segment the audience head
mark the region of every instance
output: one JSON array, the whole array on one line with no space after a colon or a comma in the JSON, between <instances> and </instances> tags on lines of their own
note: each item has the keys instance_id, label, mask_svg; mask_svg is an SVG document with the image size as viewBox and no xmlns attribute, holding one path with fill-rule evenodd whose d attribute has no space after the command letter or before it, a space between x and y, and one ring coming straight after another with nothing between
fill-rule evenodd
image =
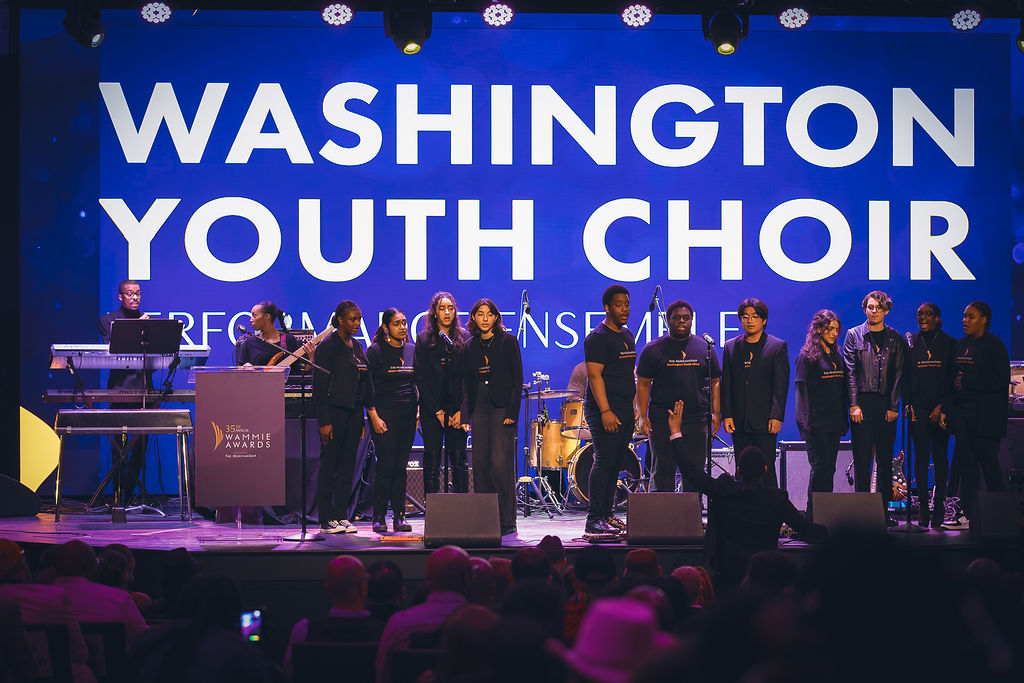
<instances>
[{"instance_id":1,"label":"audience head","mask_svg":"<svg viewBox=\"0 0 1024 683\"><path fill-rule=\"evenodd\" d=\"M528 618L502 616L494 627L490 646L493 682L498 683L521 683L526 680L535 683L563 683L567 680L561 659L554 656L546 649L545 644L549 637L541 629L537 628L536 622Z\"/></svg>"},{"instance_id":2,"label":"audience head","mask_svg":"<svg viewBox=\"0 0 1024 683\"><path fill-rule=\"evenodd\" d=\"M430 584L430 591L452 591L465 595L468 590L472 568L469 555L462 549L448 544L437 549L428 558L426 570L426 577Z\"/></svg>"},{"instance_id":3,"label":"audience head","mask_svg":"<svg viewBox=\"0 0 1024 683\"><path fill-rule=\"evenodd\" d=\"M747 591L752 594L766 597L779 596L786 594L791 591L795 584L799 571L797 565L789 556L777 551L768 550L755 553L749 560L747 574L744 581Z\"/></svg>"},{"instance_id":4,"label":"audience head","mask_svg":"<svg viewBox=\"0 0 1024 683\"><path fill-rule=\"evenodd\" d=\"M61 577L78 577L85 578L91 581L95 580L97 569L97 558L93 548L81 541L73 540L60 545L56 550L54 559L57 575Z\"/></svg>"},{"instance_id":5,"label":"audience head","mask_svg":"<svg viewBox=\"0 0 1024 683\"><path fill-rule=\"evenodd\" d=\"M441 653L438 668L441 680L449 680L456 677L485 674L489 672L491 665L490 648L491 634L498 620L498 616L490 610L480 605L466 605L454 612L446 621L443 627L440 643Z\"/></svg>"},{"instance_id":6,"label":"audience head","mask_svg":"<svg viewBox=\"0 0 1024 683\"><path fill-rule=\"evenodd\" d=\"M981 590L986 590L1001 583L1003 574L1001 567L995 560L985 557L974 559L965 570L965 578L970 585Z\"/></svg>"},{"instance_id":7,"label":"audience head","mask_svg":"<svg viewBox=\"0 0 1024 683\"><path fill-rule=\"evenodd\" d=\"M188 551L184 548L175 548L163 554L161 559L160 576L160 586L162 598L168 606L172 607L176 606L184 588L201 573L202 566L193 559Z\"/></svg>"},{"instance_id":8,"label":"audience head","mask_svg":"<svg viewBox=\"0 0 1024 683\"><path fill-rule=\"evenodd\" d=\"M112 587L127 590L130 580L131 569L129 561L126 556L119 551L104 549L99 554L96 576L96 582Z\"/></svg>"},{"instance_id":9,"label":"audience head","mask_svg":"<svg viewBox=\"0 0 1024 683\"><path fill-rule=\"evenodd\" d=\"M573 567L573 573L574 585L579 592L595 593L614 581L616 577L615 563L613 553L607 548L594 545L582 548L577 555Z\"/></svg>"},{"instance_id":10,"label":"audience head","mask_svg":"<svg viewBox=\"0 0 1024 683\"><path fill-rule=\"evenodd\" d=\"M657 620L659 629L668 633L674 628L675 620L675 610L669 598L661 588L647 584L642 584L634 587L625 593L624 597L635 600L648 605L654 610Z\"/></svg>"},{"instance_id":11,"label":"audience head","mask_svg":"<svg viewBox=\"0 0 1024 683\"><path fill-rule=\"evenodd\" d=\"M544 552L552 566L557 572L561 572L566 567L566 553L563 545L559 537L554 535L546 535L537 546L538 549Z\"/></svg>"},{"instance_id":12,"label":"audience head","mask_svg":"<svg viewBox=\"0 0 1024 683\"><path fill-rule=\"evenodd\" d=\"M763 478L767 470L766 465L765 457L757 447L753 446L748 446L741 453L738 462L737 472L741 481L748 484L755 484L763 482Z\"/></svg>"},{"instance_id":13,"label":"audience head","mask_svg":"<svg viewBox=\"0 0 1024 683\"><path fill-rule=\"evenodd\" d=\"M382 560L371 564L367 571L368 576L367 591L367 602L374 604L401 604L405 596L404 577L402 571L395 563L387 560Z\"/></svg>"},{"instance_id":14,"label":"audience head","mask_svg":"<svg viewBox=\"0 0 1024 683\"><path fill-rule=\"evenodd\" d=\"M501 616L506 617L523 617L533 620L543 628L549 637L563 638L565 630L565 599L563 587L546 579L530 578L514 582L505 595L501 604Z\"/></svg>"},{"instance_id":15,"label":"audience head","mask_svg":"<svg viewBox=\"0 0 1024 683\"><path fill-rule=\"evenodd\" d=\"M647 548L639 548L631 551L627 554L625 562L624 577L629 578L649 578L659 576L663 573L655 551Z\"/></svg>"},{"instance_id":16,"label":"audience head","mask_svg":"<svg viewBox=\"0 0 1024 683\"><path fill-rule=\"evenodd\" d=\"M0 583L22 583L28 581L28 568L24 556L24 552L16 542L5 538L0 538Z\"/></svg>"},{"instance_id":17,"label":"audience head","mask_svg":"<svg viewBox=\"0 0 1024 683\"><path fill-rule=\"evenodd\" d=\"M495 596L496 600L500 600L507 590L511 581L511 562L508 558L502 557L491 557L488 560L494 572L495 586Z\"/></svg>"},{"instance_id":18,"label":"audience head","mask_svg":"<svg viewBox=\"0 0 1024 683\"><path fill-rule=\"evenodd\" d=\"M487 606L491 605L496 601L495 584L495 573L490 563L482 557L471 557L471 574L469 590L466 598L471 603Z\"/></svg>"},{"instance_id":19,"label":"audience head","mask_svg":"<svg viewBox=\"0 0 1024 683\"><path fill-rule=\"evenodd\" d=\"M215 574L206 574L195 577L185 588L182 595L183 608L183 616L190 617L193 623L201 631L211 626L237 632L239 628L239 618L242 608L241 590L236 580L228 576Z\"/></svg>"},{"instance_id":20,"label":"audience head","mask_svg":"<svg viewBox=\"0 0 1024 683\"><path fill-rule=\"evenodd\" d=\"M676 580L681 584L685 591L690 605L694 605L703 606L700 601L702 596L702 577L699 571L694 567L685 565L676 568L671 574L672 578Z\"/></svg>"},{"instance_id":21,"label":"audience head","mask_svg":"<svg viewBox=\"0 0 1024 683\"><path fill-rule=\"evenodd\" d=\"M552 565L544 551L538 548L524 548L514 554L511 561L511 578L513 583L533 578L548 580L552 577L553 571Z\"/></svg>"},{"instance_id":22,"label":"audience head","mask_svg":"<svg viewBox=\"0 0 1024 683\"><path fill-rule=\"evenodd\" d=\"M325 584L325 589L331 600L333 605L340 608L355 609L362 609L367 591L367 576L366 571L361 561L353 556L341 555L333 559L328 566Z\"/></svg>"}]
</instances>

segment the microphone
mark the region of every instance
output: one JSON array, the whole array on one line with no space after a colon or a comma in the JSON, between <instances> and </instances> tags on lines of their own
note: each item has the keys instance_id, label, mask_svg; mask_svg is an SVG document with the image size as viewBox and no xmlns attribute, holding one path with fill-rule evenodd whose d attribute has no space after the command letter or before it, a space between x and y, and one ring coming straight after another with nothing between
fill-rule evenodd
<instances>
[{"instance_id":1,"label":"microphone","mask_svg":"<svg viewBox=\"0 0 1024 683\"><path fill-rule=\"evenodd\" d=\"M531 308L527 291L528 290L524 289L522 295L522 302L524 306L524 314L531 314Z\"/></svg>"},{"instance_id":2,"label":"microphone","mask_svg":"<svg viewBox=\"0 0 1024 683\"><path fill-rule=\"evenodd\" d=\"M235 329L240 334L244 335L248 335L250 334L245 326L241 324L238 324Z\"/></svg>"},{"instance_id":3,"label":"microphone","mask_svg":"<svg viewBox=\"0 0 1024 683\"><path fill-rule=\"evenodd\" d=\"M439 331L438 333L441 340L447 347L451 348L454 344L450 337L443 331Z\"/></svg>"},{"instance_id":4,"label":"microphone","mask_svg":"<svg viewBox=\"0 0 1024 683\"><path fill-rule=\"evenodd\" d=\"M660 284L657 284L651 302L649 306L649 311L654 312L655 308L658 301L658 295L661 289Z\"/></svg>"},{"instance_id":5,"label":"microphone","mask_svg":"<svg viewBox=\"0 0 1024 683\"><path fill-rule=\"evenodd\" d=\"M715 340L707 333L702 334L702 339L710 346L715 346Z\"/></svg>"},{"instance_id":6,"label":"microphone","mask_svg":"<svg viewBox=\"0 0 1024 683\"><path fill-rule=\"evenodd\" d=\"M910 348L914 348L913 340L913 336L911 332L906 332L908 333L905 333L906 340Z\"/></svg>"}]
</instances>

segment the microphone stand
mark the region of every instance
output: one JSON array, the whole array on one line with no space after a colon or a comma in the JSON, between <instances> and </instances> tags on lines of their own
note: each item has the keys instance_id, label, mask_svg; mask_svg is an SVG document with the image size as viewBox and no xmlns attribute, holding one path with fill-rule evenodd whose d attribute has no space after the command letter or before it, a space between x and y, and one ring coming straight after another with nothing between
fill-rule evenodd
<instances>
[{"instance_id":1,"label":"microphone stand","mask_svg":"<svg viewBox=\"0 0 1024 683\"><path fill-rule=\"evenodd\" d=\"M903 405L903 411L902 425L904 449L905 456L902 465L906 470L905 480L907 484L905 498L906 523L893 527L889 531L897 533L916 533L927 532L928 529L915 524L912 519L910 485L910 475L911 469L910 462L912 439L912 434L910 417L907 413L907 406ZM924 505L927 494L927 482L925 482L925 492L922 496L920 482L918 482L919 504ZM887 484L892 488L892 480Z\"/></svg>"},{"instance_id":2,"label":"microphone stand","mask_svg":"<svg viewBox=\"0 0 1024 683\"><path fill-rule=\"evenodd\" d=\"M665 330L669 330L669 327L666 314L662 307L660 300L659 293L661 290L661 286L657 284L650 311L652 312L657 311L657 316ZM653 336L660 337L662 334L660 327L659 328L658 333Z\"/></svg>"},{"instance_id":3,"label":"microphone stand","mask_svg":"<svg viewBox=\"0 0 1024 683\"><path fill-rule=\"evenodd\" d=\"M286 536L281 540L296 542L323 541L325 537L316 531L310 533L307 528L307 430L306 397L307 383L305 378L306 372L302 372L303 377L300 383L300 427L301 433L300 468L301 490L301 531L297 534ZM277 344L263 340L266 343L312 368L329 375L331 371Z\"/></svg>"}]
</instances>

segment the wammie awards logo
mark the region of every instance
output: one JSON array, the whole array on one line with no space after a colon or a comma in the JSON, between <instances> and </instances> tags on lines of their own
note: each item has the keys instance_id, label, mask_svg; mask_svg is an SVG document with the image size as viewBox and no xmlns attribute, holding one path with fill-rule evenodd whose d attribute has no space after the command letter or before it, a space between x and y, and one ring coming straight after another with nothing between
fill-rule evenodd
<instances>
[{"instance_id":1,"label":"wammie awards logo","mask_svg":"<svg viewBox=\"0 0 1024 683\"><path fill-rule=\"evenodd\" d=\"M270 432L258 432L251 430L248 426L239 424L226 424L222 426L212 421L211 425L213 429L214 441L213 452L220 450L224 458L230 459L247 458L254 458L258 456L260 451L265 451L271 447Z\"/></svg>"}]
</instances>

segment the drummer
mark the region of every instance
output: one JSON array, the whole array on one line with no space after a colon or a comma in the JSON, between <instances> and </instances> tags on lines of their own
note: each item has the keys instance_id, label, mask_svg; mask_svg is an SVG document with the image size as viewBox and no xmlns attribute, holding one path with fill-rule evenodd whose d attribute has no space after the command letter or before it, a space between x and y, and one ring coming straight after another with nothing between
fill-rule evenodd
<instances>
[{"instance_id":1,"label":"drummer","mask_svg":"<svg viewBox=\"0 0 1024 683\"><path fill-rule=\"evenodd\" d=\"M586 362L580 362L572 370L568 383L567 390L573 394L576 399L582 401L586 392L587 377Z\"/></svg>"},{"instance_id":2,"label":"drummer","mask_svg":"<svg viewBox=\"0 0 1024 683\"><path fill-rule=\"evenodd\" d=\"M716 352L702 338L690 336L693 319L693 307L685 300L676 300L667 309L668 334L648 344L640 355L637 367L637 399L641 433L650 438L649 450L653 455L653 490L659 492L674 492L676 470L684 471L684 463L703 463L706 457L708 433L706 418L708 407L708 373L710 360L710 372L712 435L718 431L720 424L720 365ZM670 445L667 418L676 401L684 401L683 425L684 448L674 452ZM683 491L698 491L684 480Z\"/></svg>"}]
</instances>

